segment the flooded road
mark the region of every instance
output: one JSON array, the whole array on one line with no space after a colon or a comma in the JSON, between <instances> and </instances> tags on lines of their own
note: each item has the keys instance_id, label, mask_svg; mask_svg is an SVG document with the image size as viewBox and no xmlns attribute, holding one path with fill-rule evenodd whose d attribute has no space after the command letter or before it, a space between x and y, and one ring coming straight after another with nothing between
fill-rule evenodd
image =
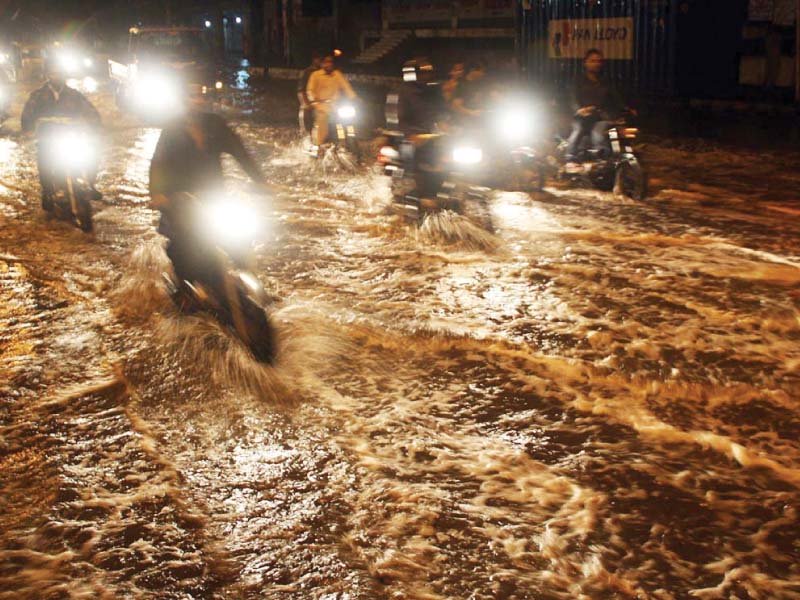
<instances>
[{"instance_id":1,"label":"flooded road","mask_svg":"<svg viewBox=\"0 0 800 600\"><path fill-rule=\"evenodd\" d=\"M211 322L177 315L158 282L166 261L147 199L147 169L159 133L118 114L107 97L99 99L109 129L93 238L42 215L31 145L12 133L0 145L0 598L290 598L349 599L800 598L800 206L797 155L759 155L722 148L701 151L652 141L644 150L654 178L654 199L637 205L590 191L551 189L535 197L498 191L491 200L496 234L479 249L441 242L432 228L412 229L390 214L387 183L378 175L321 172L308 163L290 127L255 118L236 123L278 191L269 201L270 228L258 255L258 275L278 301L273 316L282 344L276 368L260 367ZM244 188L244 176L231 168L231 188Z\"/></svg>"}]
</instances>

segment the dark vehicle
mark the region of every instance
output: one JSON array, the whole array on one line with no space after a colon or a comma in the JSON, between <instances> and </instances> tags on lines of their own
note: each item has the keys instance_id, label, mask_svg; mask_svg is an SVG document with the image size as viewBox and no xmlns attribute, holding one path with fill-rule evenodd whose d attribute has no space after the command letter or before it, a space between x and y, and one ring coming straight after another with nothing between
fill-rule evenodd
<instances>
[{"instance_id":1,"label":"dark vehicle","mask_svg":"<svg viewBox=\"0 0 800 600\"><path fill-rule=\"evenodd\" d=\"M94 131L82 124L65 119L42 119L37 128L37 141L39 145L40 161L39 168L46 170L45 177L51 184L51 191L43 201L43 207L49 212L53 212L61 218L72 221L85 232L91 232L93 228L91 200L96 194L91 182L91 173L96 172L98 161L98 141Z\"/></svg>"},{"instance_id":2,"label":"dark vehicle","mask_svg":"<svg viewBox=\"0 0 800 600\"><path fill-rule=\"evenodd\" d=\"M159 232L170 240L167 252L176 267L175 272L164 274L165 282L177 307L184 313L202 312L209 314L222 324L248 348L256 360L266 363L273 362L276 354L275 333L266 311L267 296L257 277L247 269L259 231L261 221L260 216L250 204L231 200L203 202L189 193L177 194L173 201L182 209L163 210ZM191 248L190 252L173 250Z\"/></svg>"},{"instance_id":3,"label":"dark vehicle","mask_svg":"<svg viewBox=\"0 0 800 600\"><path fill-rule=\"evenodd\" d=\"M465 217L478 226L488 231L494 230L488 205L489 189L480 185L486 176L483 149L474 139L437 134L430 134L408 139L400 132L385 132L386 143L379 152L378 162L392 179L393 209L411 222L422 223L428 215L444 211L452 211Z\"/></svg>"},{"instance_id":4,"label":"dark vehicle","mask_svg":"<svg viewBox=\"0 0 800 600\"><path fill-rule=\"evenodd\" d=\"M130 30L127 51L124 56L109 60L109 71L117 103L120 108L133 111L145 117L163 118L171 116L180 107L181 90L194 87L212 101L219 99L225 87L204 30L198 28L180 27L162 28L134 28Z\"/></svg>"},{"instance_id":5,"label":"dark vehicle","mask_svg":"<svg viewBox=\"0 0 800 600\"><path fill-rule=\"evenodd\" d=\"M614 195L640 201L646 198L648 185L647 174L633 146L638 136L638 129L629 125L630 114L626 113L624 117L612 122L607 134L611 154L606 156L602 151L591 148L591 139L584 139L576 161L580 166L579 172L569 173L563 167L559 172L559 178L584 187L592 187L604 191L613 191ZM568 142L561 138L557 151L557 155L562 164L566 162L565 157Z\"/></svg>"}]
</instances>

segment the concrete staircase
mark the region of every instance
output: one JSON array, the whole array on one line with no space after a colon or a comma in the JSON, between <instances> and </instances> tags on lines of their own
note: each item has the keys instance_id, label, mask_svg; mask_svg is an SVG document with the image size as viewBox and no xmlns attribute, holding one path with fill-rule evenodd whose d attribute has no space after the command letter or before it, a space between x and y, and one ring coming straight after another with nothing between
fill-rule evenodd
<instances>
[{"instance_id":1,"label":"concrete staircase","mask_svg":"<svg viewBox=\"0 0 800 600\"><path fill-rule=\"evenodd\" d=\"M371 65L381 60L399 46L412 35L412 32L407 30L388 30L383 32L380 39L374 44L367 48L353 60L354 64Z\"/></svg>"}]
</instances>

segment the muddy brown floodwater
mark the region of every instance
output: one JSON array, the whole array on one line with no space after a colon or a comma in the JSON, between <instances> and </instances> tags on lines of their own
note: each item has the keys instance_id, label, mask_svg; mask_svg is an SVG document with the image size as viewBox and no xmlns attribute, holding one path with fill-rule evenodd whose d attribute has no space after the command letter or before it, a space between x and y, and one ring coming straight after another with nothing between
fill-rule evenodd
<instances>
[{"instance_id":1,"label":"muddy brown floodwater","mask_svg":"<svg viewBox=\"0 0 800 600\"><path fill-rule=\"evenodd\" d=\"M273 313L282 346L276 368L259 367L212 322L176 315L158 282L166 261L146 195L148 162L159 133L117 113L108 97L98 99L109 128L94 237L44 217L38 205L33 148L12 131L0 141L0 589L0 598L287 598L350 599L800 598L800 208L797 154L759 155L727 148L692 149L652 139L644 151L654 177L655 197L644 203L619 202L602 193L549 188L535 197L497 191L491 203L497 233L477 247L443 243L434 228L412 229L389 214L387 182L366 170L355 176L317 169L307 161L290 127L244 117L236 125L279 191L268 202L269 230L258 253L258 275L278 300ZM231 188L244 188L244 177L231 168Z\"/></svg>"}]
</instances>

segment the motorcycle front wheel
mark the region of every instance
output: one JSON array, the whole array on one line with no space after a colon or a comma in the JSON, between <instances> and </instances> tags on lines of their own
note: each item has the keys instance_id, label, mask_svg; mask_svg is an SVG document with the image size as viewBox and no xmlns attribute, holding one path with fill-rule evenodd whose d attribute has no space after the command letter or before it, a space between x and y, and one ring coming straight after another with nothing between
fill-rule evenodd
<instances>
[{"instance_id":1,"label":"motorcycle front wheel","mask_svg":"<svg viewBox=\"0 0 800 600\"><path fill-rule=\"evenodd\" d=\"M238 333L248 347L255 358L260 362L270 364L274 362L276 355L276 334L273 326L263 307L245 294L242 294L240 306L242 315L242 320L246 331Z\"/></svg>"},{"instance_id":2,"label":"motorcycle front wheel","mask_svg":"<svg viewBox=\"0 0 800 600\"><path fill-rule=\"evenodd\" d=\"M613 191L615 197L620 198L629 198L637 201L641 201L645 199L647 195L647 176L641 164L637 159L623 161L618 165L616 170Z\"/></svg>"},{"instance_id":3,"label":"motorcycle front wheel","mask_svg":"<svg viewBox=\"0 0 800 600\"><path fill-rule=\"evenodd\" d=\"M459 200L459 212L477 226L491 233L495 232L489 204L488 194L481 191L470 191L461 193Z\"/></svg>"}]
</instances>

